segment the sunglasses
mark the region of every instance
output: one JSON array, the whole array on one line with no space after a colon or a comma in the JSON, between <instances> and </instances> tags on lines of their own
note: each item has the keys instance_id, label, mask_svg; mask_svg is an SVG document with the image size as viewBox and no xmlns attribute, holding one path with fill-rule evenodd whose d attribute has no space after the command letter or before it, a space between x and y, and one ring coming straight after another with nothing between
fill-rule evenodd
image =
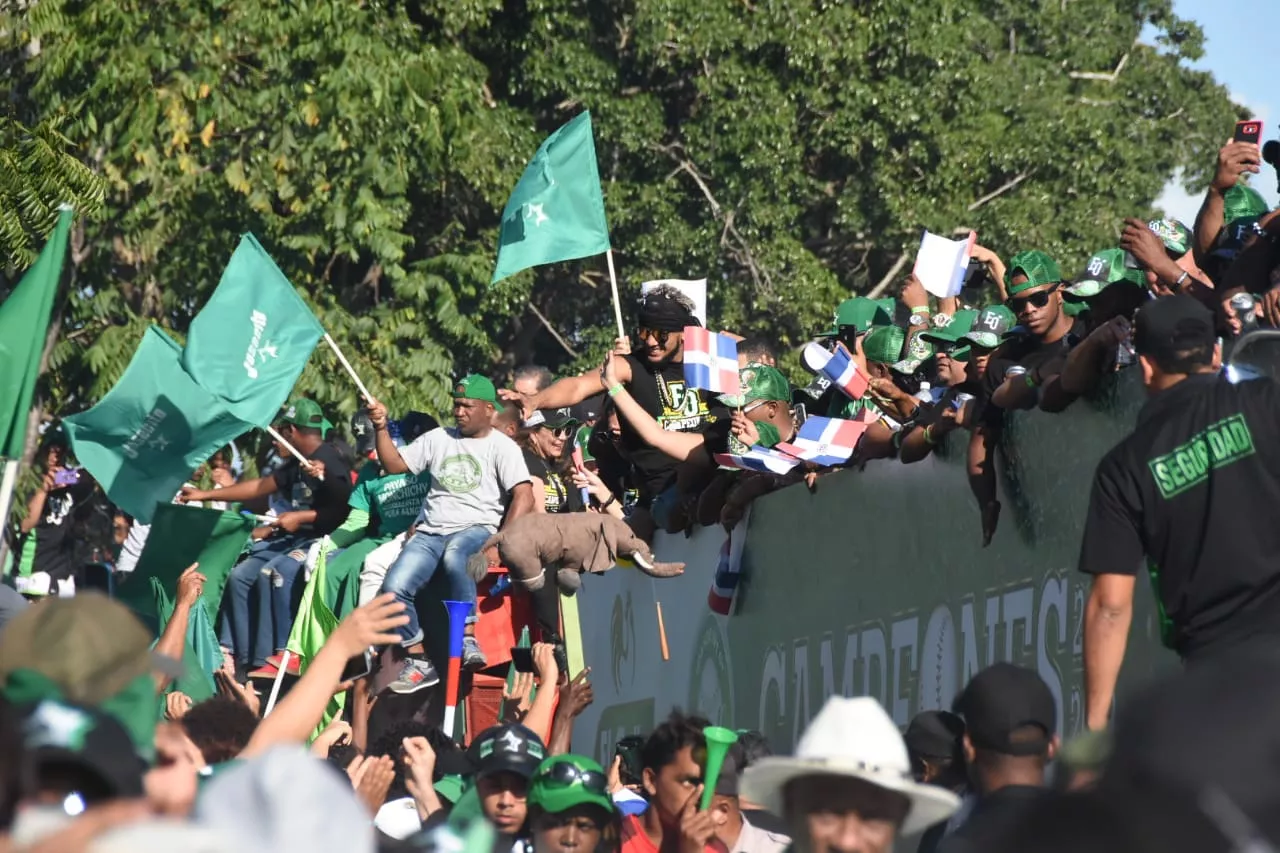
<instances>
[{"instance_id":1,"label":"sunglasses","mask_svg":"<svg viewBox=\"0 0 1280 853\"><path fill-rule=\"evenodd\" d=\"M569 425L553 428L551 427L544 427L551 435L557 438L566 438L574 432L573 427Z\"/></svg>"},{"instance_id":2,"label":"sunglasses","mask_svg":"<svg viewBox=\"0 0 1280 853\"><path fill-rule=\"evenodd\" d=\"M659 347L665 347L668 341L671 332L654 330L643 327L640 327L637 331L638 338L642 341L650 337L654 339Z\"/></svg>"},{"instance_id":3,"label":"sunglasses","mask_svg":"<svg viewBox=\"0 0 1280 853\"><path fill-rule=\"evenodd\" d=\"M1006 301L1007 306L1016 314L1021 313L1026 307L1043 308L1048 304L1051 295L1059 288L1056 284L1050 288L1025 297L1013 297Z\"/></svg>"},{"instance_id":4,"label":"sunglasses","mask_svg":"<svg viewBox=\"0 0 1280 853\"><path fill-rule=\"evenodd\" d=\"M591 793L607 796L608 782L605 774L597 771L582 769L573 764L565 762L559 762L543 769L535 777L535 781L555 787L570 787L576 785L580 785Z\"/></svg>"}]
</instances>

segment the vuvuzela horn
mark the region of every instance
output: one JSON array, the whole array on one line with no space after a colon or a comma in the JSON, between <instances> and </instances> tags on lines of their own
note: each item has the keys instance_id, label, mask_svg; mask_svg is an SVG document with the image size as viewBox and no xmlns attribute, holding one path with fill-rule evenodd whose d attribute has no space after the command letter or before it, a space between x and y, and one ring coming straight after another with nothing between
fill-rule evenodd
<instances>
[{"instance_id":1,"label":"vuvuzela horn","mask_svg":"<svg viewBox=\"0 0 1280 853\"><path fill-rule=\"evenodd\" d=\"M720 726L710 726L704 728L703 732L706 743L706 757L703 778L704 787L700 803L700 810L705 811L710 806L724 761L730 747L739 740L736 732Z\"/></svg>"}]
</instances>

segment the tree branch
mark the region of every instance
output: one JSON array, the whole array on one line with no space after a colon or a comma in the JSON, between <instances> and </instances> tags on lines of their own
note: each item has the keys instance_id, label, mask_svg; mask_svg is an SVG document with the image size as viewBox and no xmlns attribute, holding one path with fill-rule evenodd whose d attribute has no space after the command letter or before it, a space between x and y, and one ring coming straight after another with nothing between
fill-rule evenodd
<instances>
[{"instance_id":1,"label":"tree branch","mask_svg":"<svg viewBox=\"0 0 1280 853\"><path fill-rule=\"evenodd\" d=\"M1072 79L1089 80L1095 80L1113 84L1126 65L1131 54L1127 51L1121 58L1113 71L1109 72L1080 72L1076 71L1068 72L1068 76Z\"/></svg>"},{"instance_id":2,"label":"tree branch","mask_svg":"<svg viewBox=\"0 0 1280 853\"><path fill-rule=\"evenodd\" d=\"M537 306L530 301L529 306L530 309L557 343L568 353L570 357L576 358L578 355L577 351L561 336L550 322L537 307Z\"/></svg>"},{"instance_id":3,"label":"tree branch","mask_svg":"<svg viewBox=\"0 0 1280 853\"><path fill-rule=\"evenodd\" d=\"M981 197L967 207L967 211L971 212L976 210L1019 185L1023 181L1036 171L1032 169L1021 173L995 190Z\"/></svg>"},{"instance_id":4,"label":"tree branch","mask_svg":"<svg viewBox=\"0 0 1280 853\"><path fill-rule=\"evenodd\" d=\"M884 276L868 294L868 298L877 298L891 284L901 271L908 261L908 256L905 252L897 260L894 264Z\"/></svg>"}]
</instances>

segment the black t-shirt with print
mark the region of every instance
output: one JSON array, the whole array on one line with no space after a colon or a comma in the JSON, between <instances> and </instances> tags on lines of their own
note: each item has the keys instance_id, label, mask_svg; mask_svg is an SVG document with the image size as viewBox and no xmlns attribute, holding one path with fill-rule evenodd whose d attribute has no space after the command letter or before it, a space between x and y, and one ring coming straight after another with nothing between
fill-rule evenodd
<instances>
[{"instance_id":1,"label":"black t-shirt with print","mask_svg":"<svg viewBox=\"0 0 1280 853\"><path fill-rule=\"evenodd\" d=\"M543 483L545 512L550 513L579 512L585 509L579 488L574 485L570 476L552 469L544 459L525 447L523 453L530 475L539 479Z\"/></svg>"},{"instance_id":2,"label":"black t-shirt with print","mask_svg":"<svg viewBox=\"0 0 1280 853\"><path fill-rule=\"evenodd\" d=\"M299 534L309 538L318 538L330 533L344 522L349 511L348 502L352 488L351 469L337 449L325 441L307 458L324 463L325 468L323 482L304 472L297 460L291 457L272 473L279 492L289 502L291 511L315 510L317 514L315 522L301 527Z\"/></svg>"},{"instance_id":3,"label":"black t-shirt with print","mask_svg":"<svg viewBox=\"0 0 1280 853\"><path fill-rule=\"evenodd\" d=\"M1265 379L1232 384L1215 374L1191 377L1147 401L1132 432L1102 459L1095 474L1079 564L1083 573L1135 575L1143 570L1144 555L1159 606L1165 643L1186 659L1210 648L1223 649L1256 635L1280 636L1280 527L1274 516L1280 501L1280 442L1274 432L1280 422L1280 385Z\"/></svg>"},{"instance_id":4,"label":"black t-shirt with print","mask_svg":"<svg viewBox=\"0 0 1280 853\"><path fill-rule=\"evenodd\" d=\"M54 579L65 578L74 572L78 564L79 538L75 533L78 519L82 517L93 495L95 485L85 472L81 472L81 480L71 486L51 490L46 497L43 511L36 526L20 540L19 560L30 559L29 568L31 572L46 572Z\"/></svg>"},{"instance_id":5,"label":"black t-shirt with print","mask_svg":"<svg viewBox=\"0 0 1280 853\"><path fill-rule=\"evenodd\" d=\"M664 429L686 432L702 432L712 423L726 416L728 411L709 394L695 389L686 389L682 363L651 364L632 355L626 355L633 376L626 389L642 408L657 420ZM662 492L674 480L677 461L644 442L632 425L624 417L621 421L620 449L637 470L642 503Z\"/></svg>"}]
</instances>

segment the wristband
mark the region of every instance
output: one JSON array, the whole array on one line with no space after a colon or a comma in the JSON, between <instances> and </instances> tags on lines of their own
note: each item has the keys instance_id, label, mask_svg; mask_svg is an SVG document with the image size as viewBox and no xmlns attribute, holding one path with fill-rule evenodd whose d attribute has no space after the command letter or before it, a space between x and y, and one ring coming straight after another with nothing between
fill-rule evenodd
<instances>
[{"instance_id":1,"label":"wristband","mask_svg":"<svg viewBox=\"0 0 1280 853\"><path fill-rule=\"evenodd\" d=\"M932 446L937 445L932 433L932 425L929 425L923 428L923 436L926 443Z\"/></svg>"},{"instance_id":2,"label":"wristband","mask_svg":"<svg viewBox=\"0 0 1280 853\"><path fill-rule=\"evenodd\" d=\"M617 501L616 496L611 492L608 500L600 504L600 509L606 509Z\"/></svg>"},{"instance_id":3,"label":"wristband","mask_svg":"<svg viewBox=\"0 0 1280 853\"><path fill-rule=\"evenodd\" d=\"M623 384L615 384L607 390L607 394L611 399L617 396L625 390Z\"/></svg>"},{"instance_id":4,"label":"wristband","mask_svg":"<svg viewBox=\"0 0 1280 853\"><path fill-rule=\"evenodd\" d=\"M1174 289L1180 289L1186 280L1190 278L1190 273L1184 270L1182 273L1174 283Z\"/></svg>"},{"instance_id":5,"label":"wristband","mask_svg":"<svg viewBox=\"0 0 1280 853\"><path fill-rule=\"evenodd\" d=\"M929 315L929 309L928 305L924 305L926 306L912 307L911 306L910 310L912 314L919 314L927 316Z\"/></svg>"}]
</instances>

